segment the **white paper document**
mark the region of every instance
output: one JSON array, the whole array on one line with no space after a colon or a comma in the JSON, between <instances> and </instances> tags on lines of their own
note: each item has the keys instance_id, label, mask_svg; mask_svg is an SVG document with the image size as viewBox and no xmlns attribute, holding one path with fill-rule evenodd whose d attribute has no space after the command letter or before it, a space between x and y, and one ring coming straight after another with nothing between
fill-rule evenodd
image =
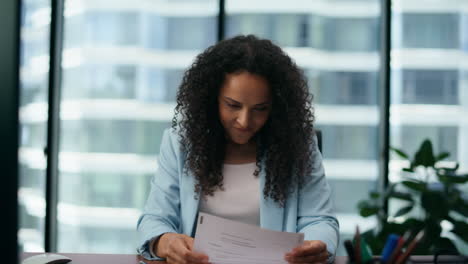
<instances>
[{"instance_id":1,"label":"white paper document","mask_svg":"<svg viewBox=\"0 0 468 264\"><path fill-rule=\"evenodd\" d=\"M196 232L194 242L194 251L206 254L209 258L209 262L216 264L238 264L243 263L268 264L287 263L284 259L284 255L297 246L303 243L305 234L299 233L280 232L264 229L257 226L236 222L204 213L199 213Z\"/></svg>"}]
</instances>

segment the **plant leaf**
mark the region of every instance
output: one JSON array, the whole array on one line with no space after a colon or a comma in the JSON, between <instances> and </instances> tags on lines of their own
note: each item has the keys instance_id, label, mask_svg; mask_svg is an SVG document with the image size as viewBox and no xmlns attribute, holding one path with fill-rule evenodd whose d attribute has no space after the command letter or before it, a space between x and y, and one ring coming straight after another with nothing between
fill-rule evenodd
<instances>
[{"instance_id":1,"label":"plant leaf","mask_svg":"<svg viewBox=\"0 0 468 264\"><path fill-rule=\"evenodd\" d=\"M378 199L380 197L380 193L378 192L372 191L374 192L370 192L369 194L371 199Z\"/></svg>"},{"instance_id":2,"label":"plant leaf","mask_svg":"<svg viewBox=\"0 0 468 264\"><path fill-rule=\"evenodd\" d=\"M418 181L402 181L401 183L407 187L414 190L422 192L426 190L426 184L424 182Z\"/></svg>"},{"instance_id":3,"label":"plant leaf","mask_svg":"<svg viewBox=\"0 0 468 264\"><path fill-rule=\"evenodd\" d=\"M435 161L431 140L427 139L425 140L424 140L419 149L416 153L412 165L412 167L416 167L420 165L426 167L434 167Z\"/></svg>"},{"instance_id":4,"label":"plant leaf","mask_svg":"<svg viewBox=\"0 0 468 264\"><path fill-rule=\"evenodd\" d=\"M432 220L432 221L437 222L437 220L444 219L448 216L449 211L449 207L447 199L444 194L437 191L424 191L421 196L421 205Z\"/></svg>"},{"instance_id":5,"label":"plant leaf","mask_svg":"<svg viewBox=\"0 0 468 264\"><path fill-rule=\"evenodd\" d=\"M424 226L425 232L424 237L427 239L434 241L438 238L439 238L442 231L442 228L439 220L432 217L425 219Z\"/></svg>"},{"instance_id":6,"label":"plant leaf","mask_svg":"<svg viewBox=\"0 0 468 264\"><path fill-rule=\"evenodd\" d=\"M362 236L366 241L367 243L370 247L373 253L374 252L381 252L384 246L385 240L385 238L382 238L379 236L380 235L375 233L375 229L370 229L361 234L361 238Z\"/></svg>"},{"instance_id":7,"label":"plant leaf","mask_svg":"<svg viewBox=\"0 0 468 264\"><path fill-rule=\"evenodd\" d=\"M397 155L407 160L409 160L410 159L408 155L406 153L399 149L392 147L390 147L390 150L394 151Z\"/></svg>"},{"instance_id":8,"label":"plant leaf","mask_svg":"<svg viewBox=\"0 0 468 264\"><path fill-rule=\"evenodd\" d=\"M465 202L460 196L453 205L452 209L457 212L466 217L468 217L468 206L467 202Z\"/></svg>"},{"instance_id":9,"label":"plant leaf","mask_svg":"<svg viewBox=\"0 0 468 264\"><path fill-rule=\"evenodd\" d=\"M468 182L468 174L460 175L458 175L438 174L438 177L441 182L446 183L456 184L460 184Z\"/></svg>"},{"instance_id":10,"label":"plant leaf","mask_svg":"<svg viewBox=\"0 0 468 264\"><path fill-rule=\"evenodd\" d=\"M454 168L451 169L454 171L458 170L459 166L459 163L457 162Z\"/></svg>"},{"instance_id":11,"label":"plant leaf","mask_svg":"<svg viewBox=\"0 0 468 264\"><path fill-rule=\"evenodd\" d=\"M456 175L456 171L452 169L448 168L439 168L435 170L438 175L448 175L452 176Z\"/></svg>"},{"instance_id":12,"label":"plant leaf","mask_svg":"<svg viewBox=\"0 0 468 264\"><path fill-rule=\"evenodd\" d=\"M435 160L436 162L444 159L450 156L450 153L448 152L444 152L439 154L435 157Z\"/></svg>"},{"instance_id":13,"label":"plant leaf","mask_svg":"<svg viewBox=\"0 0 468 264\"><path fill-rule=\"evenodd\" d=\"M407 193L394 191L395 192L390 193L389 197L394 198L395 198L408 201L413 202L413 198L412 198L411 194Z\"/></svg>"},{"instance_id":14,"label":"plant leaf","mask_svg":"<svg viewBox=\"0 0 468 264\"><path fill-rule=\"evenodd\" d=\"M440 237L436 239L435 239L433 247L432 252L435 252L432 254L437 254L437 253L442 251L451 252L451 254L458 254L458 250L454 244L450 239L444 237Z\"/></svg>"},{"instance_id":15,"label":"plant leaf","mask_svg":"<svg viewBox=\"0 0 468 264\"><path fill-rule=\"evenodd\" d=\"M413 173L414 171L414 169L412 168L403 168L402 171Z\"/></svg>"},{"instance_id":16,"label":"plant leaf","mask_svg":"<svg viewBox=\"0 0 468 264\"><path fill-rule=\"evenodd\" d=\"M457 171L459 167L459 163L457 162L453 168L443 167L439 167L438 166L437 171L442 171L446 173L455 173L456 169Z\"/></svg>"},{"instance_id":17,"label":"plant leaf","mask_svg":"<svg viewBox=\"0 0 468 264\"><path fill-rule=\"evenodd\" d=\"M368 217L377 214L379 210L379 207L370 203L366 200L359 202L358 207L359 211L361 216L366 217Z\"/></svg>"},{"instance_id":18,"label":"plant leaf","mask_svg":"<svg viewBox=\"0 0 468 264\"><path fill-rule=\"evenodd\" d=\"M360 215L363 217L368 217L374 215L376 215L377 214L379 209L376 207L367 207L365 208L361 208L360 211Z\"/></svg>"},{"instance_id":19,"label":"plant leaf","mask_svg":"<svg viewBox=\"0 0 468 264\"><path fill-rule=\"evenodd\" d=\"M405 228L407 230L413 230L420 229L424 224L424 222L415 218L407 218L402 224Z\"/></svg>"},{"instance_id":20,"label":"plant leaf","mask_svg":"<svg viewBox=\"0 0 468 264\"><path fill-rule=\"evenodd\" d=\"M412 210L413 206L413 204L410 205L405 207L404 207L400 209L395 213L394 217L398 217L403 215L406 214Z\"/></svg>"},{"instance_id":21,"label":"plant leaf","mask_svg":"<svg viewBox=\"0 0 468 264\"><path fill-rule=\"evenodd\" d=\"M466 242L468 242L468 223L467 223L460 221L451 222L454 224L454 228L450 231L455 234L459 237Z\"/></svg>"}]
</instances>

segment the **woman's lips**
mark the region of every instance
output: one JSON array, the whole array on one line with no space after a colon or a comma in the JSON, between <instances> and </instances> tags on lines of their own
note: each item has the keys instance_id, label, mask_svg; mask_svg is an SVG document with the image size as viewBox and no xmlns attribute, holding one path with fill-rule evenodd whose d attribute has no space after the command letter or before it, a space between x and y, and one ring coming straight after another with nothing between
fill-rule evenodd
<instances>
[{"instance_id":1,"label":"woman's lips","mask_svg":"<svg viewBox=\"0 0 468 264\"><path fill-rule=\"evenodd\" d=\"M235 128L237 131L244 133L248 133L252 130L249 129Z\"/></svg>"}]
</instances>

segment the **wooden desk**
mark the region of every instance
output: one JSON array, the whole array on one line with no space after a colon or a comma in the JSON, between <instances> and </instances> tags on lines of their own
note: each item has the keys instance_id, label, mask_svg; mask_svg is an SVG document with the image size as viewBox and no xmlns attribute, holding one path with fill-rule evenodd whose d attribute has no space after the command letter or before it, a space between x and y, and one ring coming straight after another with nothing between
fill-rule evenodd
<instances>
[{"instance_id":1,"label":"wooden desk","mask_svg":"<svg viewBox=\"0 0 468 264\"><path fill-rule=\"evenodd\" d=\"M90 254L68 253L58 253L58 254L66 256L73 260L68 264L139 264L140 258L139 256L130 254ZM464 264L468 263L468 257L463 260L455 260L453 256L441 256L438 263L455 264ZM433 263L433 256L413 256L409 259L413 262L411 263L420 264L429 264ZM336 256L334 264L347 264L347 256ZM165 264L165 261L151 261L143 260L147 264ZM41 254L43 253L23 253L21 259L34 255Z\"/></svg>"},{"instance_id":2,"label":"wooden desk","mask_svg":"<svg viewBox=\"0 0 468 264\"><path fill-rule=\"evenodd\" d=\"M69 264L139 264L140 257L136 255L122 254L89 254L67 253L58 253L58 254L66 256L72 259L72 262L69 262ZM348 257L336 257L335 264L345 264ZM25 258L34 255L41 254L43 253L23 253L21 259L22 260ZM163 264L166 262L158 261L145 261L146 264Z\"/></svg>"},{"instance_id":3,"label":"wooden desk","mask_svg":"<svg viewBox=\"0 0 468 264\"><path fill-rule=\"evenodd\" d=\"M92 263L101 264L138 264L139 260L137 255L119 254L89 254L67 253L56 253L58 254L66 256L72 259L72 262L68 262L71 264L88 264ZM22 260L30 256L42 254L44 253L23 253L21 259ZM154 262L160 264L162 262Z\"/></svg>"}]
</instances>

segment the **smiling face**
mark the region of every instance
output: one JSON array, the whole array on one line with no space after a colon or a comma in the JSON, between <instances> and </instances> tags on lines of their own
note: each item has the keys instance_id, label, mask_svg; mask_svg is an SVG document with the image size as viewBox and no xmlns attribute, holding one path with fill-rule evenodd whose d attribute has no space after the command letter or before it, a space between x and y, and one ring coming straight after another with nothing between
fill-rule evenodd
<instances>
[{"instance_id":1,"label":"smiling face","mask_svg":"<svg viewBox=\"0 0 468 264\"><path fill-rule=\"evenodd\" d=\"M242 145L248 143L253 136L262 128L268 119L271 109L272 102L270 88L266 79L261 76L244 71L237 73L227 74L224 82L220 90L218 101L220 120L224 128L228 140L232 143Z\"/></svg>"}]
</instances>

